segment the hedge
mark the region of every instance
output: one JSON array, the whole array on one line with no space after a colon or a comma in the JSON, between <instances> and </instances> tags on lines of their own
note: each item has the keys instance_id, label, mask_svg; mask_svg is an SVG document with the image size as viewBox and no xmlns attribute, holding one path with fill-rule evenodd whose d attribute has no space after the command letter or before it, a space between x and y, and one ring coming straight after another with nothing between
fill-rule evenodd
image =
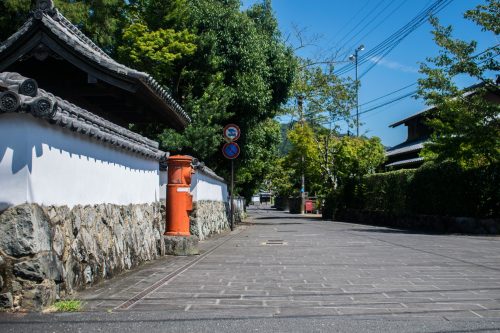
<instances>
[{"instance_id":1,"label":"hedge","mask_svg":"<svg viewBox=\"0 0 500 333\"><path fill-rule=\"evenodd\" d=\"M345 209L357 209L369 211L382 211L396 216L401 215L418 214L461 217L494 218L500 217L500 165L496 164L487 167L472 169L463 169L459 166L451 163L424 165L418 169L394 171L383 173L368 175L357 181L352 180L336 191L327 200L327 209L332 212Z\"/></svg>"}]
</instances>

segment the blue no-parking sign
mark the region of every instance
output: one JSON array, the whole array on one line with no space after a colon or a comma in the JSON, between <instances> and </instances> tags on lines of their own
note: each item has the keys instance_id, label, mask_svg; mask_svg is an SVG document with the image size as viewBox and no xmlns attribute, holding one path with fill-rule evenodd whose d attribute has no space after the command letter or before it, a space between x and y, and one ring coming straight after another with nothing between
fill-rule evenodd
<instances>
[{"instance_id":1,"label":"blue no-parking sign","mask_svg":"<svg viewBox=\"0 0 500 333\"><path fill-rule=\"evenodd\" d=\"M238 144L234 142L229 142L224 145L222 151L224 156L229 159L234 159L238 157L240 153L240 149Z\"/></svg>"}]
</instances>

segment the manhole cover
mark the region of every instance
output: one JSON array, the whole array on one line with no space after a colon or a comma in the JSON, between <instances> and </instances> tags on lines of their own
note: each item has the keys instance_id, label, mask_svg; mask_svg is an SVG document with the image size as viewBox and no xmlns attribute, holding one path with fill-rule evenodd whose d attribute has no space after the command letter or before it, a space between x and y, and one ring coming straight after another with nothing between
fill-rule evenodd
<instances>
[{"instance_id":1,"label":"manhole cover","mask_svg":"<svg viewBox=\"0 0 500 333\"><path fill-rule=\"evenodd\" d=\"M287 243L283 240L268 240L265 242L261 244L263 245L286 245Z\"/></svg>"}]
</instances>

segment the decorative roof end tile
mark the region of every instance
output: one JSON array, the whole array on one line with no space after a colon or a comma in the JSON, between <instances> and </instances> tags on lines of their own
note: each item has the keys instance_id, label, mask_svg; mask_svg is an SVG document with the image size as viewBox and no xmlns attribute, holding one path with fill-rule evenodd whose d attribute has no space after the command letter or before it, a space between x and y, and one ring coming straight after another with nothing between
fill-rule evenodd
<instances>
[{"instance_id":1,"label":"decorative roof end tile","mask_svg":"<svg viewBox=\"0 0 500 333\"><path fill-rule=\"evenodd\" d=\"M33 17L37 19L41 19L42 18L44 13L48 14L48 15L52 16L56 15L56 11L54 5L53 0L37 0L35 7L33 11Z\"/></svg>"}]
</instances>

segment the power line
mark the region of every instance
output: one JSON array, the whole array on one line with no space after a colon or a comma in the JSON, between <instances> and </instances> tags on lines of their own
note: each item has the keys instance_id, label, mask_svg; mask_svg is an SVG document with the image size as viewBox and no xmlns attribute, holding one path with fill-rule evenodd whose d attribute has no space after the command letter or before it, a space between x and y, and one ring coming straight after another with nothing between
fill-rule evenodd
<instances>
[{"instance_id":1,"label":"power line","mask_svg":"<svg viewBox=\"0 0 500 333\"><path fill-rule=\"evenodd\" d=\"M442 5L444 1L450 2L451 0L436 0L432 5L426 8L421 11L409 22L382 42L380 43L368 52L367 52L362 56L362 60L366 61L370 57L377 54L381 53L401 37L409 31L411 32L415 29L420 25L424 23L428 15L435 10L440 8L438 6ZM345 70L349 70L349 66L352 70L352 64L344 66ZM341 71L342 69L338 70Z\"/></svg>"},{"instance_id":2,"label":"power line","mask_svg":"<svg viewBox=\"0 0 500 333\"><path fill-rule=\"evenodd\" d=\"M371 112L380 108L396 102L409 97L414 96L417 92L417 90L415 90L398 97L368 109L361 112L359 112L359 115L365 114ZM351 115L350 118L356 117L355 116L355 115Z\"/></svg>"},{"instance_id":3,"label":"power line","mask_svg":"<svg viewBox=\"0 0 500 333\"><path fill-rule=\"evenodd\" d=\"M362 10L357 10L355 14L348 20L346 24L343 25L339 31L337 31L337 35L341 35L339 34L344 31L362 12ZM362 7L364 5L363 3Z\"/></svg>"},{"instance_id":4,"label":"power line","mask_svg":"<svg viewBox=\"0 0 500 333\"><path fill-rule=\"evenodd\" d=\"M428 15L438 12L454 0L436 0L432 5L420 12L417 16L391 36L371 50L365 53L361 58L360 63L362 64L372 59L376 56L376 64L391 51L405 38L412 32L426 22ZM344 74L353 69L353 64L345 66L338 71L338 74Z\"/></svg>"},{"instance_id":5,"label":"power line","mask_svg":"<svg viewBox=\"0 0 500 333\"><path fill-rule=\"evenodd\" d=\"M378 55L377 62L379 61L397 46L402 40L419 27L426 22L428 16L433 13L436 14L452 2L454 0L436 0L432 4L421 11L409 22L390 36L369 51L365 53L360 57L358 65L363 64ZM335 75L341 75L348 72L354 68L354 64L348 64L335 71Z\"/></svg>"},{"instance_id":6,"label":"power line","mask_svg":"<svg viewBox=\"0 0 500 333\"><path fill-rule=\"evenodd\" d=\"M391 16L405 4L408 0L404 0L386 16L375 26L369 31L364 35L361 37L348 48L351 49L354 47L352 45L356 45L360 44L364 39L374 31L382 24L388 20ZM349 51L348 52L343 54L343 57L345 57Z\"/></svg>"},{"instance_id":7,"label":"power line","mask_svg":"<svg viewBox=\"0 0 500 333\"><path fill-rule=\"evenodd\" d=\"M360 106L364 106L365 105L370 104L376 101L384 98L389 96L406 89L417 84L417 82L415 82L413 83L408 85L391 92L379 97L369 101L362 104L360 104Z\"/></svg>"},{"instance_id":8,"label":"power line","mask_svg":"<svg viewBox=\"0 0 500 333\"><path fill-rule=\"evenodd\" d=\"M355 34L345 42L345 44L349 43L351 41L359 35L375 20L385 11L386 11L388 7L389 7L394 3L391 1L369 21ZM347 52L349 52L348 50Z\"/></svg>"},{"instance_id":9,"label":"power line","mask_svg":"<svg viewBox=\"0 0 500 333\"><path fill-rule=\"evenodd\" d=\"M365 114L381 108L399 101L409 97L415 96L418 91L416 90L406 93L391 100L387 101L375 106L358 113L360 115ZM417 82L415 82L379 97L360 105L361 106L369 104L403 90L408 88L417 84ZM497 48L500 44L497 44L482 51L472 56L471 59L474 59L488 52ZM500 55L500 52L488 58L482 60L478 65L495 58ZM351 115L350 118L356 117L355 115Z\"/></svg>"},{"instance_id":10,"label":"power line","mask_svg":"<svg viewBox=\"0 0 500 333\"><path fill-rule=\"evenodd\" d=\"M383 3L387 0L379 0L381 1L377 2L373 9L369 10L367 14L360 20L359 21L355 26L336 43L337 45L341 43L346 38L354 31L358 28L358 26L362 24L367 18L371 16L374 11Z\"/></svg>"}]
</instances>

